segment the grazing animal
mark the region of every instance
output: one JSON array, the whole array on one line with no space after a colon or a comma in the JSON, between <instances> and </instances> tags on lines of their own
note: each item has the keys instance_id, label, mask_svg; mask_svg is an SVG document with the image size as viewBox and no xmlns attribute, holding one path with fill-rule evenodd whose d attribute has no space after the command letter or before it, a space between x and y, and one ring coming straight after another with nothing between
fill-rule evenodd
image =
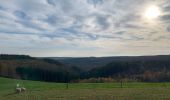
<instances>
[{"instance_id":1,"label":"grazing animal","mask_svg":"<svg viewBox=\"0 0 170 100\"><path fill-rule=\"evenodd\" d=\"M21 92L25 92L26 90L26 88L22 87L21 90Z\"/></svg>"},{"instance_id":2,"label":"grazing animal","mask_svg":"<svg viewBox=\"0 0 170 100\"><path fill-rule=\"evenodd\" d=\"M26 88L24 87L20 87L20 84L17 84L15 90L16 94L17 93L25 92L26 90Z\"/></svg>"},{"instance_id":3,"label":"grazing animal","mask_svg":"<svg viewBox=\"0 0 170 100\"><path fill-rule=\"evenodd\" d=\"M15 89L16 93L21 93L21 88L17 88Z\"/></svg>"}]
</instances>

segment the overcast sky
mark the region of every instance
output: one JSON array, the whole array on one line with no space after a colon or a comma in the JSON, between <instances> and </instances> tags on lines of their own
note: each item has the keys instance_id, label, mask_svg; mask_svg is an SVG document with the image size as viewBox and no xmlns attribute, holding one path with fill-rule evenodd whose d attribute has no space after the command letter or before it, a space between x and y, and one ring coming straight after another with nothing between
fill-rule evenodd
<instances>
[{"instance_id":1,"label":"overcast sky","mask_svg":"<svg viewBox=\"0 0 170 100\"><path fill-rule=\"evenodd\" d=\"M72 56L76 57L85 56L124 56L149 55L170 54L170 0L0 0L0 53L17 54L25 54L33 56ZM152 11L151 14L146 16L146 13L152 6L157 7L151 10L157 14L152 18Z\"/></svg>"}]
</instances>

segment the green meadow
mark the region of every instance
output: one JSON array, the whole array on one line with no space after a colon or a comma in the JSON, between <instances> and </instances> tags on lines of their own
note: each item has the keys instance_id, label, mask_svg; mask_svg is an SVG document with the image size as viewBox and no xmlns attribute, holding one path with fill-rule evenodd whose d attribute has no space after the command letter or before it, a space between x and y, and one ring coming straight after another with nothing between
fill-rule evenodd
<instances>
[{"instance_id":1,"label":"green meadow","mask_svg":"<svg viewBox=\"0 0 170 100\"><path fill-rule=\"evenodd\" d=\"M68 85L68 89L66 88L67 84L65 83L53 83L34 81L20 80L4 78L0 78L0 100L169 100L170 98L170 83L147 83L133 82L123 83L121 89L121 84L119 83L69 83ZM19 82L20 86L24 86L27 90L28 91L18 94L14 93L14 91L15 87Z\"/></svg>"}]
</instances>

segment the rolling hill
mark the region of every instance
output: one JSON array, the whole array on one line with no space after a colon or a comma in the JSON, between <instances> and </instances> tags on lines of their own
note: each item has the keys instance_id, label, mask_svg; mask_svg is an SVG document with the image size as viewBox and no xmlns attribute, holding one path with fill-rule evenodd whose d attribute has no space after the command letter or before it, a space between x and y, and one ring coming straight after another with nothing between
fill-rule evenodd
<instances>
[{"instance_id":1,"label":"rolling hill","mask_svg":"<svg viewBox=\"0 0 170 100\"><path fill-rule=\"evenodd\" d=\"M110 78L116 81L124 80L128 80L150 82L157 82L170 81L170 56L168 55L149 56L145 56L127 57L128 56L120 57L96 57L74 58L62 58L48 58L50 57L44 58L38 58L32 57L25 55L0 55L0 76L6 77L23 79L28 80L37 80L41 81L58 82L70 82L68 81L77 82L86 79L96 78L97 80L103 78Z\"/></svg>"},{"instance_id":2,"label":"rolling hill","mask_svg":"<svg viewBox=\"0 0 170 100\"><path fill-rule=\"evenodd\" d=\"M50 81L57 82L65 82L78 77L81 76L78 74L82 71L79 70L79 68L68 66L57 61L49 59L39 59L25 55L6 55L2 54L1 56L0 54L0 76L7 77L23 79L32 80ZM69 78L68 76L69 73Z\"/></svg>"},{"instance_id":3,"label":"rolling hill","mask_svg":"<svg viewBox=\"0 0 170 100\"><path fill-rule=\"evenodd\" d=\"M128 56L112 57L47 57L47 58L56 60L67 65L76 66L85 70L89 70L97 67L101 67L106 65L112 62L125 62L129 61L127 62L131 61L129 62L138 61L170 61L170 55L157 55L153 56Z\"/></svg>"}]
</instances>

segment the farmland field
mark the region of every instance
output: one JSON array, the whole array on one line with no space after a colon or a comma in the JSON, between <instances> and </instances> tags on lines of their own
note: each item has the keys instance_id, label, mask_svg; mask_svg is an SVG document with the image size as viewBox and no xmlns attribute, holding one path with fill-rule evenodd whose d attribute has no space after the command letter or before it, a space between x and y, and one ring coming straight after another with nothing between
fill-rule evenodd
<instances>
[{"instance_id":1,"label":"farmland field","mask_svg":"<svg viewBox=\"0 0 170 100\"><path fill-rule=\"evenodd\" d=\"M120 83L70 83L68 89L66 89L66 84L64 83L52 83L33 81L27 81L19 80L4 78L0 78L0 100L169 100L170 98L170 83L139 83L135 82L123 83L123 87L122 89ZM27 91L23 93L17 94L14 93L14 89L17 83L27 88Z\"/></svg>"}]
</instances>

